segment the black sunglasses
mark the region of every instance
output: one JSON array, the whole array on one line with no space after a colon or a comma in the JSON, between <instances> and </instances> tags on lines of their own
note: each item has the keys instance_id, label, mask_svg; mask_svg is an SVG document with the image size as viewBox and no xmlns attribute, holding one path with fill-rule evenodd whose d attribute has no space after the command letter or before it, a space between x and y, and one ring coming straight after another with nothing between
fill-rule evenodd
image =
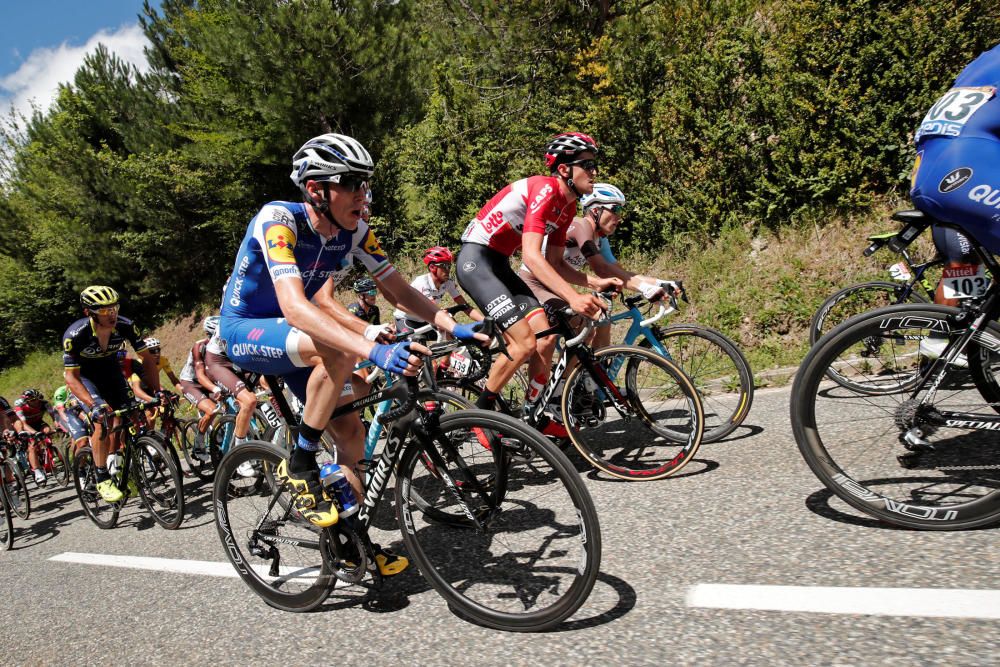
<instances>
[{"instance_id":1,"label":"black sunglasses","mask_svg":"<svg viewBox=\"0 0 1000 667\"><path fill-rule=\"evenodd\" d=\"M367 188L368 181L366 177L356 174L341 174L337 183L352 193L357 191L362 188Z\"/></svg>"},{"instance_id":2,"label":"black sunglasses","mask_svg":"<svg viewBox=\"0 0 1000 667\"><path fill-rule=\"evenodd\" d=\"M591 158L592 159L584 159L564 163L570 166L578 166L582 169L589 172L595 172L598 168L598 164L596 160Z\"/></svg>"}]
</instances>

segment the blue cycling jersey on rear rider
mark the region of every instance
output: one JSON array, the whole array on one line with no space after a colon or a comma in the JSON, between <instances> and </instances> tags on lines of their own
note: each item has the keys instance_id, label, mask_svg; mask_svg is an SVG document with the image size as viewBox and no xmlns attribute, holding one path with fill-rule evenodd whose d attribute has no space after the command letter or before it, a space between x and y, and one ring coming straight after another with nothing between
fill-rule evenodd
<instances>
[{"instance_id":1,"label":"blue cycling jersey on rear rider","mask_svg":"<svg viewBox=\"0 0 1000 667\"><path fill-rule=\"evenodd\" d=\"M221 310L221 317L246 317L251 318L280 317L281 313L273 283L286 278L296 278L302 281L306 297L312 299L329 277L342 269L352 256L360 260L371 274L378 280L393 271L374 234L362 220L355 231L341 230L331 238L325 239L314 231L309 221L305 203L271 202L263 207L250 223L238 253L233 271L227 283Z\"/></svg>"},{"instance_id":2,"label":"blue cycling jersey on rear rider","mask_svg":"<svg viewBox=\"0 0 1000 667\"><path fill-rule=\"evenodd\" d=\"M910 195L914 205L935 218L961 226L992 252L1000 252L1000 98L996 95L1000 82L1000 45L982 54L962 71L951 88L939 98L926 114L915 136L918 154L913 174Z\"/></svg>"}]
</instances>

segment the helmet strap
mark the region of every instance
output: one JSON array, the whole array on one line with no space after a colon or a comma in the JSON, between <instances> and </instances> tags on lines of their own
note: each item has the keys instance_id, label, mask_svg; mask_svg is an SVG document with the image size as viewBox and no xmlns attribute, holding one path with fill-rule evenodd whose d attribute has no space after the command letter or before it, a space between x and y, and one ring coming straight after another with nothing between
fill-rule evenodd
<instances>
[{"instance_id":1,"label":"helmet strap","mask_svg":"<svg viewBox=\"0 0 1000 667\"><path fill-rule=\"evenodd\" d=\"M313 196L306 189L307 200L311 207L316 211L318 215L327 219L333 226L339 230L344 229L334 218L329 209L329 203L330 193L328 181L323 181L324 200L317 204Z\"/></svg>"},{"instance_id":2,"label":"helmet strap","mask_svg":"<svg viewBox=\"0 0 1000 667\"><path fill-rule=\"evenodd\" d=\"M574 166L570 165L570 176L566 177L560 176L560 177L573 193L575 195L576 199L580 199L582 196L575 186L574 182L572 178L572 172Z\"/></svg>"}]
</instances>

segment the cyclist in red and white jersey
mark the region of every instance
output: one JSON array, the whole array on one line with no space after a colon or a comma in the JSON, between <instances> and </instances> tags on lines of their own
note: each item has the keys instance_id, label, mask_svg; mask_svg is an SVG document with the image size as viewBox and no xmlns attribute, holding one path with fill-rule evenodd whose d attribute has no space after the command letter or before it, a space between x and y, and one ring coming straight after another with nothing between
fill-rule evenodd
<instances>
[{"instance_id":1,"label":"cyclist in red and white jersey","mask_svg":"<svg viewBox=\"0 0 1000 667\"><path fill-rule=\"evenodd\" d=\"M457 281L484 313L493 318L504 333L512 361L500 355L492 367L483 392L477 402L478 407L492 409L499 393L522 363L529 362L529 377L548 376L545 361L536 353L535 334L546 327L547 321L536 298L510 265L510 255L521 248L524 262L540 282L564 299L575 312L592 318L599 315L603 307L602 301L593 295L577 293L570 283L599 291L621 285L620 279L591 277L573 268L563 258L567 231L577 210L577 200L592 191L597 167L598 146L590 136L580 133L563 133L553 138L546 148L546 160L551 176L534 176L509 184L492 198L469 224L462 235L463 244L458 257ZM543 426L543 433L565 437L565 430L553 423ZM547 237L547 251L543 254L542 243Z\"/></svg>"}]
</instances>

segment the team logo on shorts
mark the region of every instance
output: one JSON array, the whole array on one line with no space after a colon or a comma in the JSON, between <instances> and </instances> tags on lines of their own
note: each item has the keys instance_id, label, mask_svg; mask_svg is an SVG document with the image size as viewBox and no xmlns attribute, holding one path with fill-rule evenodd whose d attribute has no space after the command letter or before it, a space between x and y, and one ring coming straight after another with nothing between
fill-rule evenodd
<instances>
[{"instance_id":1,"label":"team logo on shorts","mask_svg":"<svg viewBox=\"0 0 1000 667\"><path fill-rule=\"evenodd\" d=\"M938 188L940 193L950 193L960 188L972 178L973 174L973 169L966 167L960 167L947 174L941 181Z\"/></svg>"},{"instance_id":2,"label":"team logo on shorts","mask_svg":"<svg viewBox=\"0 0 1000 667\"><path fill-rule=\"evenodd\" d=\"M275 263L290 264L295 264L295 257L293 251L295 240L294 235L289 228L282 225L272 225L265 231L265 241L267 248L267 253L270 260Z\"/></svg>"},{"instance_id":3,"label":"team logo on shorts","mask_svg":"<svg viewBox=\"0 0 1000 667\"><path fill-rule=\"evenodd\" d=\"M477 267L476 263L472 261L468 261L463 264L462 269L465 272L470 272L475 271Z\"/></svg>"}]
</instances>

